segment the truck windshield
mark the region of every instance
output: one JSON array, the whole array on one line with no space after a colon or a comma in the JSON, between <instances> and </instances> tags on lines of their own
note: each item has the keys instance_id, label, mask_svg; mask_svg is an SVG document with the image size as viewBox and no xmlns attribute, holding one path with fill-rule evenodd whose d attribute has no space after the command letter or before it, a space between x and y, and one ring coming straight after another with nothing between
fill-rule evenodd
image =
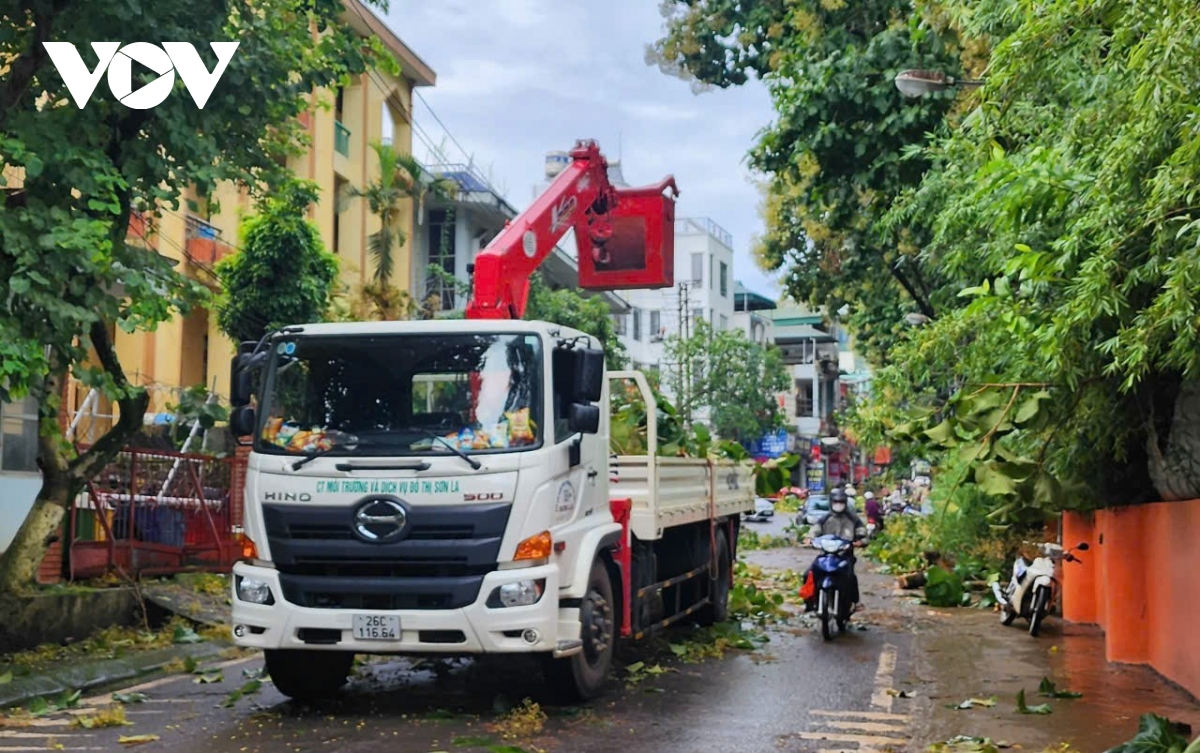
<instances>
[{"instance_id":1,"label":"truck windshield","mask_svg":"<svg viewBox=\"0 0 1200 753\"><path fill-rule=\"evenodd\" d=\"M406 335L365 336L299 336L275 341L263 396L261 428L256 437L256 449L263 452L304 454L325 451L334 456L352 450L357 454L448 454L447 441L465 452L499 452L529 449L541 445L542 409L542 354L540 337L528 334Z\"/></svg>"}]
</instances>

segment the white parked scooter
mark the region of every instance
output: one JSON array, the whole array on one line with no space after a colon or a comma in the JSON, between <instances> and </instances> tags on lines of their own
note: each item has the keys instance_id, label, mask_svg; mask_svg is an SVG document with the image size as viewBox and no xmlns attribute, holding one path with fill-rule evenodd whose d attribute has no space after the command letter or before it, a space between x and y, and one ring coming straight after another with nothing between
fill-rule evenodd
<instances>
[{"instance_id":1,"label":"white parked scooter","mask_svg":"<svg viewBox=\"0 0 1200 753\"><path fill-rule=\"evenodd\" d=\"M1029 635L1036 637L1045 618L1055 607L1059 594L1059 582L1056 577L1056 561L1080 562L1073 552L1087 550L1089 545L1085 542L1070 550L1065 550L1057 543L1045 543L1038 545L1042 555L1029 563L1022 557L1018 557L1014 563L1012 579L1006 588L1002 590L998 582L992 584L994 594L1001 607L1001 624L1008 626L1019 616L1029 620Z\"/></svg>"}]
</instances>

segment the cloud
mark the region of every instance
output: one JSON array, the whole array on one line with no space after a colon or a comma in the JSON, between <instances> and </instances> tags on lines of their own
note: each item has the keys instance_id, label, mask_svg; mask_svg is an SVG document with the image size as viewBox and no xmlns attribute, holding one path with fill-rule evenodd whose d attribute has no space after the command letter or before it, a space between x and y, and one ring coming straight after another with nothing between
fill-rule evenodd
<instances>
[{"instance_id":1,"label":"cloud","mask_svg":"<svg viewBox=\"0 0 1200 753\"><path fill-rule=\"evenodd\" d=\"M695 95L687 83L645 63L644 48L662 34L662 20L655 4L639 0L607 0L604 4L535 0L392 0L388 23L438 74L438 86L422 90L422 96L466 153L491 170L496 183L505 186L509 202L520 209L528 205L542 180L545 151L570 148L577 138L597 138L608 157L621 155L625 177L633 185L654 183L671 172L681 187L680 216L708 217L734 235L735 277L756 290L771 293L779 288L754 265L750 252L752 236L762 231L758 194L744 160L758 130L773 119L774 113L766 88L760 83ZM415 118L430 140L440 143L444 132L423 104L418 103ZM468 159L451 144L455 162Z\"/></svg>"},{"instance_id":2,"label":"cloud","mask_svg":"<svg viewBox=\"0 0 1200 753\"><path fill-rule=\"evenodd\" d=\"M630 117L638 121L653 122L678 122L694 120L699 118L699 112L691 108L684 108L674 105L650 102L625 102L620 107L621 111Z\"/></svg>"}]
</instances>

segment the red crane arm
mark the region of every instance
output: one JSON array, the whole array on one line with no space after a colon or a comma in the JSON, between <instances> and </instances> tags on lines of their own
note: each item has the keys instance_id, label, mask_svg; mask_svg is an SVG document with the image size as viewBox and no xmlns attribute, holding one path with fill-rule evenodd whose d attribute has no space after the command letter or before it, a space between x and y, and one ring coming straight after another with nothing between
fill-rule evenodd
<instances>
[{"instance_id":1,"label":"red crane arm","mask_svg":"<svg viewBox=\"0 0 1200 753\"><path fill-rule=\"evenodd\" d=\"M509 223L475 259L472 296L465 311L467 319L519 319L523 317L528 297L531 275L550 254L569 229L573 228L580 257L592 255L594 245L604 243L614 234L610 214L620 201L619 192L608 180L607 163L595 141L579 141L571 153L572 161L533 204ZM663 183L674 188L673 179Z\"/></svg>"}]
</instances>

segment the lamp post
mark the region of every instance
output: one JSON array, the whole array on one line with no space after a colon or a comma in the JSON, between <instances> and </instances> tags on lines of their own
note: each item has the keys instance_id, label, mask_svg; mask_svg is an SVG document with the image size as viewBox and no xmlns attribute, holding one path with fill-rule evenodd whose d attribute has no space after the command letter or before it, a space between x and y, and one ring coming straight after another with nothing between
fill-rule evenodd
<instances>
[{"instance_id":1,"label":"lamp post","mask_svg":"<svg viewBox=\"0 0 1200 753\"><path fill-rule=\"evenodd\" d=\"M915 98L942 91L952 87L978 87L985 83L981 80L959 79L951 77L940 71L913 69L909 69L901 72L895 77L894 82L898 90L906 97Z\"/></svg>"}]
</instances>

